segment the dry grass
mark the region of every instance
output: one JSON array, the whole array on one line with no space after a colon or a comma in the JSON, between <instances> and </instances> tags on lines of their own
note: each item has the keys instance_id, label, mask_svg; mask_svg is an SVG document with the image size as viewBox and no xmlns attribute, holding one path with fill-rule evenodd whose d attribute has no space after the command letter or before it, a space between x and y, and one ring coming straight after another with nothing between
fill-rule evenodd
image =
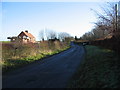
<instances>
[{"instance_id":1,"label":"dry grass","mask_svg":"<svg viewBox=\"0 0 120 90\"><path fill-rule=\"evenodd\" d=\"M64 50L68 48L68 45L63 42L60 42L57 41L53 42L49 42L33 43L26 44L16 43L4 43L3 41L2 46L2 60L1 65L2 63L3 73L5 70L5 72L11 69L12 68L16 68L16 67L25 65L35 61L35 60L39 60L49 55L52 55L59 52Z\"/></svg>"}]
</instances>

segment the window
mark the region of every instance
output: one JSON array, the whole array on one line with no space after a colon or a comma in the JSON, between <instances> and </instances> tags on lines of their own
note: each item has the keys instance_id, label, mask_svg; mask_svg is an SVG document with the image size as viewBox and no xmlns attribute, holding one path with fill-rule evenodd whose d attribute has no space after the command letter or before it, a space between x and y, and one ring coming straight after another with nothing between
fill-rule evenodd
<instances>
[{"instance_id":1,"label":"window","mask_svg":"<svg viewBox=\"0 0 120 90\"><path fill-rule=\"evenodd\" d=\"M30 39L28 36L27 39Z\"/></svg>"},{"instance_id":2,"label":"window","mask_svg":"<svg viewBox=\"0 0 120 90\"><path fill-rule=\"evenodd\" d=\"M21 36L18 37L21 38Z\"/></svg>"},{"instance_id":3,"label":"window","mask_svg":"<svg viewBox=\"0 0 120 90\"><path fill-rule=\"evenodd\" d=\"M24 36L22 37L25 39L28 37Z\"/></svg>"}]
</instances>

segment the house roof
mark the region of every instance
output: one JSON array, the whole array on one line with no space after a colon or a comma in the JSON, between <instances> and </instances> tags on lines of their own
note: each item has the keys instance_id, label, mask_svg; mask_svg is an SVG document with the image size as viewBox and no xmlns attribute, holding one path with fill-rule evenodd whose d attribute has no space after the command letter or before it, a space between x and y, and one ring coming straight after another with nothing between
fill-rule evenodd
<instances>
[{"instance_id":1,"label":"house roof","mask_svg":"<svg viewBox=\"0 0 120 90\"><path fill-rule=\"evenodd\" d=\"M20 34L23 33L27 36L31 38L35 38L31 33L25 32L22 31L18 36L22 35Z\"/></svg>"}]
</instances>

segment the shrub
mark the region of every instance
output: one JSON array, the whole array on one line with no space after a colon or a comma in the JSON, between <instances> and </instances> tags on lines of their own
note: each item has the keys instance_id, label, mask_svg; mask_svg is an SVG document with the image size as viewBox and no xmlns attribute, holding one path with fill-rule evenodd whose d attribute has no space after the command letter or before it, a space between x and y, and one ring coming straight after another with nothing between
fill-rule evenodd
<instances>
[{"instance_id":1,"label":"shrub","mask_svg":"<svg viewBox=\"0 0 120 90\"><path fill-rule=\"evenodd\" d=\"M64 42L60 42L58 41L54 42L48 41L44 41L40 43L29 43L25 44L19 43L2 43L2 60L3 70L6 71L12 68L13 66L13 68L19 66L30 63L36 60L38 60L48 55L51 55L59 52L65 49L67 49L68 45Z\"/></svg>"}]
</instances>

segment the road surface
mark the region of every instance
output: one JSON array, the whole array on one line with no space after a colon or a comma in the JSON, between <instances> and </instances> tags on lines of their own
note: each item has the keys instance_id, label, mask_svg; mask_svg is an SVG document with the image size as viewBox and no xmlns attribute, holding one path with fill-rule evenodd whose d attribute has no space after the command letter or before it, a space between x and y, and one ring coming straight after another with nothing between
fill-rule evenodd
<instances>
[{"instance_id":1,"label":"road surface","mask_svg":"<svg viewBox=\"0 0 120 90\"><path fill-rule=\"evenodd\" d=\"M54 55L51 57L43 59L45 60L39 61L29 65L22 68L20 68L3 76L2 86L4 86L1 88L65 88L68 83L69 80L75 72L80 63L84 56L84 52L85 52L83 47L81 46L76 45L72 43L71 44L71 48L65 51L60 53L61 54Z\"/></svg>"}]
</instances>

